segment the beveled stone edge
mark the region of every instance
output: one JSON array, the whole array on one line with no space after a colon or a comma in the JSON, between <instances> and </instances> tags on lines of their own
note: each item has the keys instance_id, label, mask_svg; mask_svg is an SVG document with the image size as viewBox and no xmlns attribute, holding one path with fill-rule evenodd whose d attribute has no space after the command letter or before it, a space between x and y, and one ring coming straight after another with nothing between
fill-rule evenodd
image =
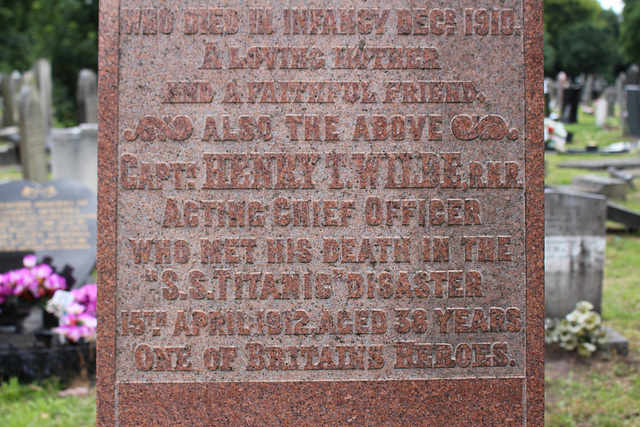
<instances>
[{"instance_id":1,"label":"beveled stone edge","mask_svg":"<svg viewBox=\"0 0 640 427\"><path fill-rule=\"evenodd\" d=\"M543 95L544 58L543 53L543 7L542 0L523 0L524 29L523 42L525 69L525 162L526 188L525 186L526 270L527 283L526 288L526 356L527 360L525 390L523 397L525 402L525 424L539 426L544 425L544 230L544 186Z\"/></svg>"},{"instance_id":2,"label":"beveled stone edge","mask_svg":"<svg viewBox=\"0 0 640 427\"><path fill-rule=\"evenodd\" d=\"M119 75L118 64L119 0L101 0L99 7L99 24L98 109L99 120L98 137L98 237L97 242L98 300L97 361L97 426L112 426L116 424L117 402L116 398L115 333L116 247L117 232L116 225L117 200L116 196L117 168L117 140L118 82Z\"/></svg>"}]
</instances>

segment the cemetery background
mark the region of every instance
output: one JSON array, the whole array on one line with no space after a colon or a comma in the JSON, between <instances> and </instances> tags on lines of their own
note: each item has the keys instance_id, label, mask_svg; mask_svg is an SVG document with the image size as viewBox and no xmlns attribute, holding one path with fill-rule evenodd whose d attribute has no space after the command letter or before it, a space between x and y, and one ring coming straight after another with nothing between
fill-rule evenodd
<instances>
[{"instance_id":1,"label":"cemetery background","mask_svg":"<svg viewBox=\"0 0 640 427\"><path fill-rule=\"evenodd\" d=\"M547 364L547 424L555 425L638 425L640 420L640 302L637 279L640 262L640 235L608 222L602 298L602 314L605 325L612 327L629 340L629 356L599 355L588 361L572 356L554 357ZM68 128L77 124L76 79L82 68L96 69L97 59L97 1L64 0L57 2L6 0L0 8L12 11L0 15L0 39L4 45L0 52L0 71L28 70L38 57L44 56L52 59L54 128ZM640 1L628 0L621 25L614 13L602 10L594 0L545 0L545 71L555 78L559 71L565 71L573 78L582 74L584 84L589 74L599 75L610 82L632 62L640 60ZM58 397L58 393L70 384L53 381L20 386L15 381L0 384L0 411L11 426L35 423L39 425L91 425L95 423L95 395L80 397ZM615 116L606 119L606 127L596 126L596 115L577 110L578 123L564 125L573 136L573 143L566 145L570 149L583 149L588 145L602 149L615 142L638 139L622 136L626 124L620 122L621 110L616 105ZM548 153L547 158L547 185L559 186L572 184L574 177L586 174L584 169L560 168L557 164L575 160L639 159L637 149L628 153L616 155ZM66 145L79 145L90 127L55 131ZM640 189L628 188L623 205L640 212ZM0 180L22 180L22 170L14 165L0 167ZM609 177L608 171L595 171L595 176ZM50 162L54 162L57 153L51 152ZM68 167L58 167L58 171L70 171ZM591 99L586 99L586 107L591 107ZM63 22L70 25L51 25Z\"/></svg>"}]
</instances>

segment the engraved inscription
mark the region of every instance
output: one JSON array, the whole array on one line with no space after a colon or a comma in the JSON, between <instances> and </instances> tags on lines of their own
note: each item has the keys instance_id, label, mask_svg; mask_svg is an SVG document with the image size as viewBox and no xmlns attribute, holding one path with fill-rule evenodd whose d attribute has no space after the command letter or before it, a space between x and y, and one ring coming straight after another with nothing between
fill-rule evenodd
<instances>
[{"instance_id":1,"label":"engraved inscription","mask_svg":"<svg viewBox=\"0 0 640 427\"><path fill-rule=\"evenodd\" d=\"M124 133L124 138L129 141L135 141L139 136L142 141L164 141L168 138L178 141L182 141L187 139L191 136L193 129L191 119L185 116L177 116L174 118L167 116L162 119L152 116L146 116L140 119L133 130L127 129Z\"/></svg>"},{"instance_id":2,"label":"engraved inscription","mask_svg":"<svg viewBox=\"0 0 640 427\"><path fill-rule=\"evenodd\" d=\"M525 104L523 94L523 10L519 5L487 2L464 6L452 1L421 5L397 1L349 6L336 1L286 4L240 1L232 4L164 4L158 7L123 7L120 13L117 151L117 279L115 339L118 381L131 383L188 382L411 380L438 378L517 378L525 375L527 339L525 197Z\"/></svg>"}]
</instances>

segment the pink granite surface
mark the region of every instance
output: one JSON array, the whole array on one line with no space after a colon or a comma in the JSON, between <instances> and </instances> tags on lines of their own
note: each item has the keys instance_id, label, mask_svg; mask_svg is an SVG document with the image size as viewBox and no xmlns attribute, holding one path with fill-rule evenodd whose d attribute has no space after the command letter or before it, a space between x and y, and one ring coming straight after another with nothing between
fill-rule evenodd
<instances>
[{"instance_id":1,"label":"pink granite surface","mask_svg":"<svg viewBox=\"0 0 640 427\"><path fill-rule=\"evenodd\" d=\"M106 0L100 6L99 252L98 425L439 425L543 425L544 406L544 266L544 216L542 118L542 6L540 1L444 1L427 5L404 1L225 2L214 6L195 1L160 2Z\"/></svg>"}]
</instances>

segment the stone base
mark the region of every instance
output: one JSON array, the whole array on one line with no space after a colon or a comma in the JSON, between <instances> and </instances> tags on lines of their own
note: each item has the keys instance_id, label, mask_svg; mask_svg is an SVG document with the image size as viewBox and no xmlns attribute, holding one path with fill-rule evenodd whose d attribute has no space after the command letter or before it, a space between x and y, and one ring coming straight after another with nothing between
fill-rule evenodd
<instances>
[{"instance_id":1,"label":"stone base","mask_svg":"<svg viewBox=\"0 0 640 427\"><path fill-rule=\"evenodd\" d=\"M573 178L572 186L580 191L604 195L607 199L622 200L626 200L626 192L628 185L626 181L615 178L604 177L593 175L587 175Z\"/></svg>"},{"instance_id":2,"label":"stone base","mask_svg":"<svg viewBox=\"0 0 640 427\"><path fill-rule=\"evenodd\" d=\"M629 352L629 344L627 339L619 333L613 329L609 327L605 327L607 335L607 340L605 344L601 347L601 351L605 353L615 354L623 356L627 356Z\"/></svg>"}]
</instances>

